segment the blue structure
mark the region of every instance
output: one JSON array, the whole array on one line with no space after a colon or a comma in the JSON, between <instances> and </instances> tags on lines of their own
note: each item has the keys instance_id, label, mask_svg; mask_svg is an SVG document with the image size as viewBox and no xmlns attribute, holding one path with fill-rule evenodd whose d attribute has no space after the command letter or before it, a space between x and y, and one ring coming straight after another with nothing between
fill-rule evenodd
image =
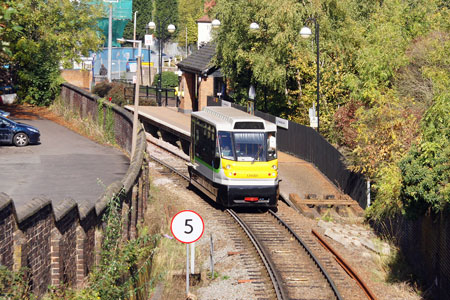
<instances>
[{"instance_id":1,"label":"blue structure","mask_svg":"<svg viewBox=\"0 0 450 300\"><path fill-rule=\"evenodd\" d=\"M112 48L112 75L114 79L119 78L121 73L133 71L133 64L136 64L136 57L138 54L138 48L126 47L119 48ZM100 68L103 63L105 67L107 67L108 57L108 48L104 48L100 51L96 52L93 63L94 69L94 76L98 76ZM149 51L145 48L141 49L143 57L142 58L143 67L148 68L148 63L152 62L154 66L157 61L158 57L157 53L152 50L149 57ZM94 57L94 53L90 53L90 57Z\"/></svg>"}]
</instances>

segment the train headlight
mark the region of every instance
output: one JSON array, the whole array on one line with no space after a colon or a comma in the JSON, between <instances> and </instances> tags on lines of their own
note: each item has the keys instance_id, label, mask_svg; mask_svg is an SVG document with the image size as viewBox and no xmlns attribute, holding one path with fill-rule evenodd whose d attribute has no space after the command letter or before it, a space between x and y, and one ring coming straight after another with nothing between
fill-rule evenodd
<instances>
[{"instance_id":1,"label":"train headlight","mask_svg":"<svg viewBox=\"0 0 450 300\"><path fill-rule=\"evenodd\" d=\"M272 165L272 169L275 170L277 170L277 166L276 165Z\"/></svg>"},{"instance_id":2,"label":"train headlight","mask_svg":"<svg viewBox=\"0 0 450 300\"><path fill-rule=\"evenodd\" d=\"M228 170L232 167L230 165L226 165L226 169Z\"/></svg>"}]
</instances>

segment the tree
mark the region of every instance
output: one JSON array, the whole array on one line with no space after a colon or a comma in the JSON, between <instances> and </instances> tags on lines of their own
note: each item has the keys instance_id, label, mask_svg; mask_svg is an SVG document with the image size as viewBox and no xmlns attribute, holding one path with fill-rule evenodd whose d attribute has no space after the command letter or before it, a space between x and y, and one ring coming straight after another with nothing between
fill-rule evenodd
<instances>
[{"instance_id":1,"label":"tree","mask_svg":"<svg viewBox=\"0 0 450 300\"><path fill-rule=\"evenodd\" d=\"M187 45L195 44L198 39L198 30L196 20L203 16L205 14L203 6L204 6L204 0L179 0L178 8L179 16L179 29L177 37L177 40L180 45L186 45L186 28L187 30Z\"/></svg>"},{"instance_id":2,"label":"tree","mask_svg":"<svg viewBox=\"0 0 450 300\"><path fill-rule=\"evenodd\" d=\"M136 15L136 40L143 40L146 33L146 28L149 22L153 20L154 22L154 1L150 0L133 0L133 17L135 11L139 11ZM134 27L134 20L130 20L125 27L124 31L123 36L128 39L133 39Z\"/></svg>"},{"instance_id":3,"label":"tree","mask_svg":"<svg viewBox=\"0 0 450 300\"><path fill-rule=\"evenodd\" d=\"M361 45L363 29L359 29L359 23L354 18L358 1L331 1L312 2L308 7L296 1L260 1L256 2L223 0L219 2L213 11L212 16L221 19L222 25L216 33L217 54L215 61L229 81L236 101L246 101L249 84L256 85L257 94L256 99L258 108L265 108L267 102L269 112L280 115L304 124L309 124L308 110L316 100L316 64L315 45L311 44L313 40L303 40L298 33L308 18L314 16L320 25L320 58L319 65L321 76L321 114L322 134L328 135L332 122L332 118L339 105L342 105L349 101L351 92L351 75L355 73L353 52ZM252 31L248 28L251 22L257 22L261 28L257 31Z\"/></svg>"},{"instance_id":4,"label":"tree","mask_svg":"<svg viewBox=\"0 0 450 300\"><path fill-rule=\"evenodd\" d=\"M165 28L158 28L154 31L157 38L160 38L159 33L163 33L162 37L164 42L171 38L171 37L176 35L179 29L178 18L178 0L155 0L155 22L158 27L158 21L160 22L160 26ZM176 26L176 32L172 34L167 33L167 27L170 23Z\"/></svg>"},{"instance_id":5,"label":"tree","mask_svg":"<svg viewBox=\"0 0 450 300\"><path fill-rule=\"evenodd\" d=\"M22 34L17 34L11 46L12 62L18 71L18 82L19 88L18 95L21 100L36 105L47 105L51 103L59 91L59 63L67 64L83 55L87 56L89 50L96 50L101 43L96 30L96 21L101 15L103 10L93 5L89 5L82 2L66 0L49 0L44 2L35 0L19 0L11 2L11 7L16 9L17 13L14 17L16 23L23 28Z\"/></svg>"},{"instance_id":6,"label":"tree","mask_svg":"<svg viewBox=\"0 0 450 300\"><path fill-rule=\"evenodd\" d=\"M1 5L0 6L0 59L6 59L6 57L11 55L10 47L10 43L14 37L14 33L17 34L21 32L22 28L21 26L17 25L17 23L13 17L17 12L14 8L10 6L9 1L8 1Z\"/></svg>"}]
</instances>

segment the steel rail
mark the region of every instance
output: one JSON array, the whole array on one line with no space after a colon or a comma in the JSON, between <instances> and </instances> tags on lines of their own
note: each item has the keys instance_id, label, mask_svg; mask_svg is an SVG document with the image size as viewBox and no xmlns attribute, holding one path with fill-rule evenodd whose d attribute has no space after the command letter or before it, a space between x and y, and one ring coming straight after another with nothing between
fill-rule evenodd
<instances>
[{"instance_id":1,"label":"steel rail","mask_svg":"<svg viewBox=\"0 0 450 300\"><path fill-rule=\"evenodd\" d=\"M331 245L329 245L321 235L313 229L312 228L312 233L319 241L323 247L333 254L336 260L347 273L351 277L353 278L365 293L369 300L377 300L376 296L370 290L365 283L351 267L345 260L345 259L336 252Z\"/></svg>"},{"instance_id":2,"label":"steel rail","mask_svg":"<svg viewBox=\"0 0 450 300\"><path fill-rule=\"evenodd\" d=\"M300 244L306 251L308 254L319 268L322 273L323 274L330 285L334 293L338 300L342 300L344 299L340 294L334 282L320 262L317 258L299 236L291 229L289 225L284 222L274 211L270 210L268 211L274 216L276 220L286 227L289 232L295 237Z\"/></svg>"},{"instance_id":3,"label":"steel rail","mask_svg":"<svg viewBox=\"0 0 450 300\"><path fill-rule=\"evenodd\" d=\"M247 235L257 251L261 258L268 272L273 284L276 294L278 300L285 300L289 299L287 293L281 285L282 281L281 277L276 270L273 263L269 258L270 256L266 253L257 240L250 229L240 217L231 209L225 210L230 214L243 229Z\"/></svg>"}]
</instances>

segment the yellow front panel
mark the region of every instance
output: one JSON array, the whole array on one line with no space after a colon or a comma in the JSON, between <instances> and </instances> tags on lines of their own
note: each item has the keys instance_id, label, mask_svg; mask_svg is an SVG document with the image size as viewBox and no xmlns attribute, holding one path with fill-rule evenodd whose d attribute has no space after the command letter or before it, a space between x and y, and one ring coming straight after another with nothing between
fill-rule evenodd
<instances>
[{"instance_id":1,"label":"yellow front panel","mask_svg":"<svg viewBox=\"0 0 450 300\"><path fill-rule=\"evenodd\" d=\"M225 174L228 178L248 179L269 178L277 178L278 170L278 160L274 160L267 162L257 162L259 161L251 162L238 162L232 160L222 159L222 167Z\"/></svg>"}]
</instances>

